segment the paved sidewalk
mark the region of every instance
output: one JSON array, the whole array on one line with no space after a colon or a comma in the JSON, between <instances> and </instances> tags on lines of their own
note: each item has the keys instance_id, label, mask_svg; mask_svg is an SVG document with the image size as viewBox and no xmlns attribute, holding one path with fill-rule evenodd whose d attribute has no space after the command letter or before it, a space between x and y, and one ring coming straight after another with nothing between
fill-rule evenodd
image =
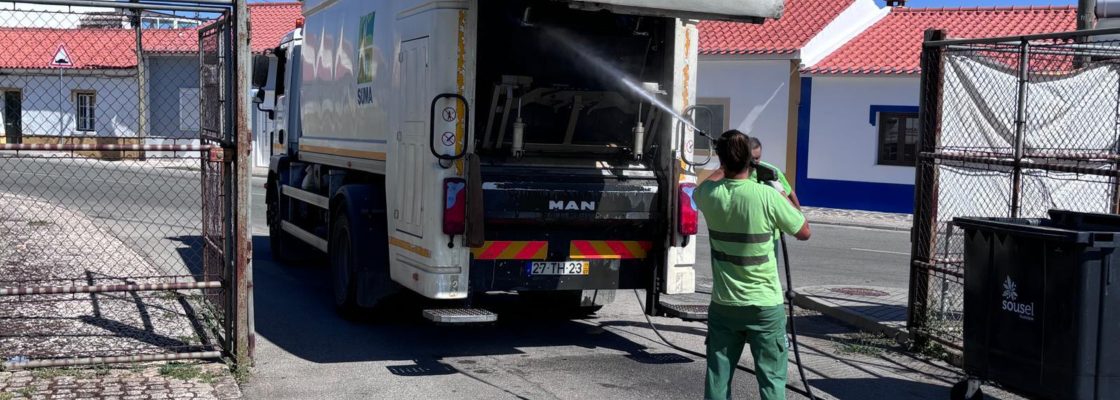
<instances>
[{"instance_id":1,"label":"paved sidewalk","mask_svg":"<svg viewBox=\"0 0 1120 400\"><path fill-rule=\"evenodd\" d=\"M802 210L807 219L812 223L863 227L906 231L910 230L912 225L912 214L889 213L854 210L846 210L805 206Z\"/></svg>"},{"instance_id":2,"label":"paved sidewalk","mask_svg":"<svg viewBox=\"0 0 1120 400\"><path fill-rule=\"evenodd\" d=\"M909 339L906 329L908 293L906 289L869 286L837 285L824 285L796 288L797 296L794 301L797 306L820 312L866 332L882 334L904 343Z\"/></svg>"},{"instance_id":3,"label":"paved sidewalk","mask_svg":"<svg viewBox=\"0 0 1120 400\"><path fill-rule=\"evenodd\" d=\"M948 399L948 388L963 379L963 370L949 362L906 351L906 290L877 287L859 287L832 285L799 288L795 304L801 308L797 310L802 355L811 384L818 389L817 398L856 399L888 398L925 399ZM981 388L990 399L1021 399L1021 397L986 383ZM790 370L790 381L798 381L794 369ZM839 321L848 326L839 326L835 321Z\"/></svg>"}]
</instances>

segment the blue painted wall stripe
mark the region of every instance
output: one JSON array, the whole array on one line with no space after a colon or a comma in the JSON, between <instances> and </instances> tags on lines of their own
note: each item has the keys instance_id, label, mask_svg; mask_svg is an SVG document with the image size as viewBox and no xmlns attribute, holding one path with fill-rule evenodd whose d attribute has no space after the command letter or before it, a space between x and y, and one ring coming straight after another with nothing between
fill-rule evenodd
<instances>
[{"instance_id":1,"label":"blue painted wall stripe","mask_svg":"<svg viewBox=\"0 0 1120 400\"><path fill-rule=\"evenodd\" d=\"M807 178L812 100L812 77L802 77L800 99L798 109L797 154L797 194L802 204L808 206L888 212L905 213L913 213L914 191L913 185L864 182L821 179L811 179ZM872 108L872 120L876 111Z\"/></svg>"}]
</instances>

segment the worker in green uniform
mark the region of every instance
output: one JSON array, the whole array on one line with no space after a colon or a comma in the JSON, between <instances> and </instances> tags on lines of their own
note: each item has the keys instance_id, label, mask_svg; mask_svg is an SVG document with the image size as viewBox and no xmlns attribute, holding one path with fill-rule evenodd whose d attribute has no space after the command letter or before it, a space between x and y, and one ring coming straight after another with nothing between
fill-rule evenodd
<instances>
[{"instance_id":1,"label":"worker in green uniform","mask_svg":"<svg viewBox=\"0 0 1120 400\"><path fill-rule=\"evenodd\" d=\"M750 139L746 134L733 129L723 134L715 146L722 167L695 190L694 200L708 223L714 283L709 313L707 347L707 366L705 399L729 399L732 377L745 345L749 344L754 363L762 400L784 399L788 360L786 340L784 300L775 261L773 236L776 229L795 236L798 240L808 240L811 234L805 218L781 192L752 179Z\"/></svg>"}]
</instances>

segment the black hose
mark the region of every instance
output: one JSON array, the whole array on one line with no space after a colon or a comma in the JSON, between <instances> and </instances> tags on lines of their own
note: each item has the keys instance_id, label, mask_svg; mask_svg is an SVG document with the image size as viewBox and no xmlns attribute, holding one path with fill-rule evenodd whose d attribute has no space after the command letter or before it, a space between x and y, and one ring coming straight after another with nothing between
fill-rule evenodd
<instances>
[{"instance_id":1,"label":"black hose","mask_svg":"<svg viewBox=\"0 0 1120 400\"><path fill-rule=\"evenodd\" d=\"M805 395L811 399L816 400L811 387L808 383L801 359L799 349L798 339L794 315L794 303L795 293L793 289L791 270L789 262L788 251L784 234L779 233L780 243L783 257L786 279L786 296L789 314L788 314L791 337L791 342L798 371L802 382L807 392Z\"/></svg>"}]
</instances>

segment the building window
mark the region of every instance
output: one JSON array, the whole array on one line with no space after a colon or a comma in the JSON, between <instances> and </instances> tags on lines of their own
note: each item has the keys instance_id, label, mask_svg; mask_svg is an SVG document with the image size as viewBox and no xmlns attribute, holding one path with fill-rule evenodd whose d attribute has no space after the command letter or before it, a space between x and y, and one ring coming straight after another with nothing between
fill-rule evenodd
<instances>
[{"instance_id":1,"label":"building window","mask_svg":"<svg viewBox=\"0 0 1120 400\"><path fill-rule=\"evenodd\" d=\"M885 113L879 113L879 135L878 164L883 165L910 166L916 165L919 121L917 113Z\"/></svg>"},{"instance_id":2,"label":"building window","mask_svg":"<svg viewBox=\"0 0 1120 400\"><path fill-rule=\"evenodd\" d=\"M195 132L200 130L200 101L198 88L179 88L179 126L181 131L190 131Z\"/></svg>"},{"instance_id":3,"label":"building window","mask_svg":"<svg viewBox=\"0 0 1120 400\"><path fill-rule=\"evenodd\" d=\"M85 132L93 132L95 129L95 106L96 96L94 92L75 92L76 116L76 127L78 131Z\"/></svg>"},{"instance_id":4,"label":"building window","mask_svg":"<svg viewBox=\"0 0 1120 400\"><path fill-rule=\"evenodd\" d=\"M708 129L710 134L717 138L728 129L729 124L730 98L701 98L697 100L697 106L707 108L711 113L704 111L697 110L694 115L697 127L701 129ZM695 150L710 150L710 145L709 141L698 136L695 142Z\"/></svg>"}]
</instances>

